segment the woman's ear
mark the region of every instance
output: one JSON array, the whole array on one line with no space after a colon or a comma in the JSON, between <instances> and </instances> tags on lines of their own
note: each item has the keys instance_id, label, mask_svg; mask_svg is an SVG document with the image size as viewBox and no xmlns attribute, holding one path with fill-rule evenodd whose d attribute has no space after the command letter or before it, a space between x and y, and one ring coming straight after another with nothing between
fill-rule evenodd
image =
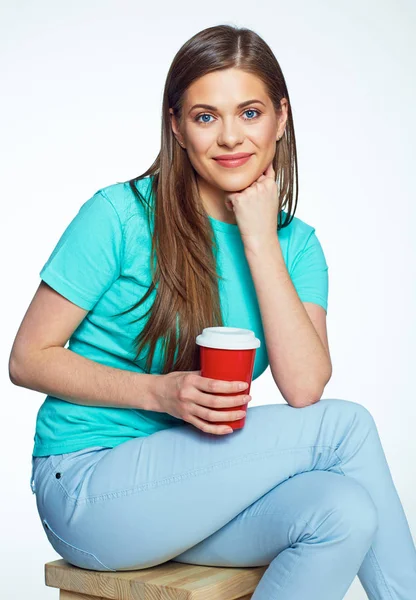
<instances>
[{"instance_id":1,"label":"woman's ear","mask_svg":"<svg viewBox=\"0 0 416 600\"><path fill-rule=\"evenodd\" d=\"M172 130L179 144L183 147L185 147L183 141L182 136L179 130L178 124L172 108L169 108L169 112L171 119L171 124Z\"/></svg>"},{"instance_id":2,"label":"woman's ear","mask_svg":"<svg viewBox=\"0 0 416 600\"><path fill-rule=\"evenodd\" d=\"M288 102L286 98L282 98L281 103L281 108L278 114L278 125L276 135L276 141L283 137L286 127L287 120L288 116Z\"/></svg>"}]
</instances>

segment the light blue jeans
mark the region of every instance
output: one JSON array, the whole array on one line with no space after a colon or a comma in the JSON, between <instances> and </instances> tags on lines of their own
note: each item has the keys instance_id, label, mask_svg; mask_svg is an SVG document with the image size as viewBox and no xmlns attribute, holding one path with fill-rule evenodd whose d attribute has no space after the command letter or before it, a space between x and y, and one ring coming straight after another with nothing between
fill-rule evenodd
<instances>
[{"instance_id":1,"label":"light blue jeans","mask_svg":"<svg viewBox=\"0 0 416 600\"><path fill-rule=\"evenodd\" d=\"M116 571L148 568L169 560L200 565L239 567L269 565L252 596L252 600L342 600L357 574L370 600L416 600L416 551L403 508L394 485L373 417L365 407L343 399L322 399L316 404L300 409L284 404L249 407L244 428L225 435L206 434L189 423L130 440L113 448L97 446L70 453L32 458L31 485L44 531L56 552L74 566L101 571Z\"/></svg>"}]
</instances>

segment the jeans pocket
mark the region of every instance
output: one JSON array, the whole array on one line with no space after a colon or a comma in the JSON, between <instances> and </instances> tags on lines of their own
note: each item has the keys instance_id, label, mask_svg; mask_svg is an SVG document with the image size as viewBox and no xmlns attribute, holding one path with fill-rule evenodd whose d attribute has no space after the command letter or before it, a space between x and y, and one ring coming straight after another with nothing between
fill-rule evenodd
<instances>
[{"instance_id":1,"label":"jeans pocket","mask_svg":"<svg viewBox=\"0 0 416 600\"><path fill-rule=\"evenodd\" d=\"M117 571L112 569L103 564L93 553L82 550L65 541L53 531L45 518L43 518L42 523L49 541L57 553L66 561L74 566L89 570L104 571Z\"/></svg>"},{"instance_id":2,"label":"jeans pocket","mask_svg":"<svg viewBox=\"0 0 416 600\"><path fill-rule=\"evenodd\" d=\"M31 461L32 465L30 481L30 485L32 492L32 494L36 494L37 490L37 485L36 480L38 472L45 472L45 468L47 470L51 468L52 464L54 469L59 466L59 464L70 454L66 453L59 455L52 455L41 457L35 457L32 455Z\"/></svg>"},{"instance_id":3,"label":"jeans pocket","mask_svg":"<svg viewBox=\"0 0 416 600\"><path fill-rule=\"evenodd\" d=\"M88 479L92 476L95 466L102 456L109 451L108 447L97 446L87 448L73 452L55 456L50 464L50 473L52 477L64 492L69 501L76 502L85 500L85 496L88 486Z\"/></svg>"}]
</instances>

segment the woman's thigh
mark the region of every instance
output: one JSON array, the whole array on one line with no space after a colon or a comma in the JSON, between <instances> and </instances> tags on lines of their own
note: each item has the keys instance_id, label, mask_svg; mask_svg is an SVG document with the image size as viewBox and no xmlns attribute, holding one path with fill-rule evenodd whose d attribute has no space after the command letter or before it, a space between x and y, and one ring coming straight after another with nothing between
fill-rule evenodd
<instances>
[{"instance_id":1,"label":"woman's thigh","mask_svg":"<svg viewBox=\"0 0 416 600\"><path fill-rule=\"evenodd\" d=\"M112 448L88 449L44 460L35 474L37 505L42 522L48 526L47 534L60 555L66 549L68 562L96 570L146 568L172 559L215 533L270 490L296 474L315 470L332 471L342 475L336 450L360 415L366 420L364 407L355 403L344 400L325 399L300 410L283 404L267 405L249 408L244 428L223 437L205 433L189 424L164 430L143 438L136 438Z\"/></svg>"},{"instance_id":2,"label":"woman's thigh","mask_svg":"<svg viewBox=\"0 0 416 600\"><path fill-rule=\"evenodd\" d=\"M275 557L288 548L306 544L316 544L322 541L316 533L324 523L331 539L320 550L320 561L325 560L333 561L334 547L337 537L350 545L351 549L348 553L354 554L355 537L372 532L375 525L375 507L365 489L353 479L330 471L312 471L296 475L279 484L249 506L223 527L204 540L172 559L177 562L213 566L238 567L252 567L268 565Z\"/></svg>"}]
</instances>

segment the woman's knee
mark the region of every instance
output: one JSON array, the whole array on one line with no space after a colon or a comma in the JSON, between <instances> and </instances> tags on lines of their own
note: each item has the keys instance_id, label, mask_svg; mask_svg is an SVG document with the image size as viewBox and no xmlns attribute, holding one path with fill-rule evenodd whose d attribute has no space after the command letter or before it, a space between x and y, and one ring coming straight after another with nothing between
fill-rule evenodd
<instances>
[{"instance_id":1,"label":"woman's knee","mask_svg":"<svg viewBox=\"0 0 416 600\"><path fill-rule=\"evenodd\" d=\"M351 420L359 425L370 428L375 428L376 424L371 412L364 406L358 403L344 399L321 399L318 404L322 403L323 407L330 407L330 409L336 411L340 416Z\"/></svg>"},{"instance_id":2,"label":"woman's knee","mask_svg":"<svg viewBox=\"0 0 416 600\"><path fill-rule=\"evenodd\" d=\"M372 539L378 527L378 521L377 510L371 497L365 488L353 479L346 476L324 471L314 471L314 485L320 487L321 495L320 502L322 507L320 522L316 524L315 531L321 528L327 535L333 533L350 538L356 538L367 542Z\"/></svg>"}]
</instances>

